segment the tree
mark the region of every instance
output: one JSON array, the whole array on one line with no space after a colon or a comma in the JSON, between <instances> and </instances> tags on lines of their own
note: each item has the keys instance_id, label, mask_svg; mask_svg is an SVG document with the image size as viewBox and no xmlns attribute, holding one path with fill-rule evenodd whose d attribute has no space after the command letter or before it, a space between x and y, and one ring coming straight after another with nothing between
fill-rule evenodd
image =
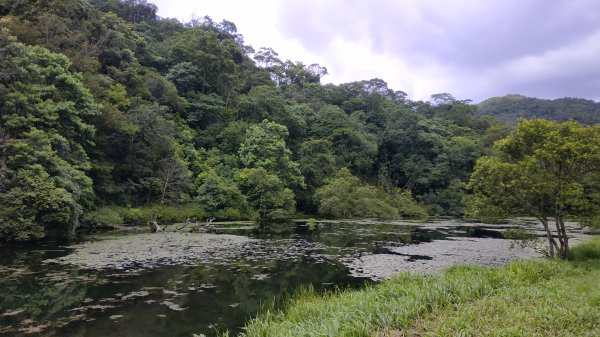
<instances>
[{"instance_id":1,"label":"tree","mask_svg":"<svg viewBox=\"0 0 600 337\"><path fill-rule=\"evenodd\" d=\"M549 255L567 259L569 252L569 238L565 224L566 219L578 220L583 223L600 214L600 126L587 127L574 122L559 123L542 120L521 121L516 130L505 139L496 143L495 147L497 154L490 156L484 156L478 160L469 185L473 192L466 200L472 215L483 217L497 217L513 215L535 216L543 225L549 244ZM554 222L554 232L549 225Z\"/></svg>"},{"instance_id":2,"label":"tree","mask_svg":"<svg viewBox=\"0 0 600 337\"><path fill-rule=\"evenodd\" d=\"M238 180L242 191L247 197L250 203L259 213L261 220L284 218L288 218L295 210L294 192L286 186L277 176L268 173L264 168L252 168L241 170L238 175Z\"/></svg>"},{"instance_id":3,"label":"tree","mask_svg":"<svg viewBox=\"0 0 600 337\"><path fill-rule=\"evenodd\" d=\"M0 176L2 180L0 184L0 221L2 228L0 236L9 240L22 240L37 239L46 235L64 238L73 236L84 207L90 206L93 198L92 181L86 174L92 168L86 151L92 147L95 129L90 123L90 119L98 113L98 107L88 89L84 86L80 75L69 71L71 63L67 57L38 46L24 46L16 42L4 29L0 28L0 51L3 55L1 64L11 67L0 71L0 78L9 80L0 84L0 123L3 129L3 140L0 144Z\"/></svg>"},{"instance_id":4,"label":"tree","mask_svg":"<svg viewBox=\"0 0 600 337\"><path fill-rule=\"evenodd\" d=\"M214 216L218 214L218 212L228 208L242 211L246 211L247 205L247 201L237 186L231 180L218 176L214 170L209 169L208 172L202 174L202 183L198 189L198 195L197 199L201 208L208 212L209 215Z\"/></svg>"},{"instance_id":5,"label":"tree","mask_svg":"<svg viewBox=\"0 0 600 337\"><path fill-rule=\"evenodd\" d=\"M314 197L316 202L319 206L318 210L320 214L339 218L364 217L393 218L398 216L398 210L394 207L392 198L382 189L361 183L359 178L352 175L349 169L343 168L322 187L316 190Z\"/></svg>"},{"instance_id":6,"label":"tree","mask_svg":"<svg viewBox=\"0 0 600 337\"><path fill-rule=\"evenodd\" d=\"M325 139L309 139L301 144L300 149L300 157L299 162L300 168L304 176L305 181L307 185L314 188L322 186L326 178L332 177L336 170L336 158L332 149L332 143Z\"/></svg>"},{"instance_id":7,"label":"tree","mask_svg":"<svg viewBox=\"0 0 600 337\"><path fill-rule=\"evenodd\" d=\"M263 168L268 172L275 175L288 187L304 187L304 180L299 168L299 165L291 159L292 153L286 146L285 139L287 135L287 129L285 126L265 120L261 123L252 126L247 130L244 143L240 146L239 153L241 163L248 168Z\"/></svg>"}]
</instances>

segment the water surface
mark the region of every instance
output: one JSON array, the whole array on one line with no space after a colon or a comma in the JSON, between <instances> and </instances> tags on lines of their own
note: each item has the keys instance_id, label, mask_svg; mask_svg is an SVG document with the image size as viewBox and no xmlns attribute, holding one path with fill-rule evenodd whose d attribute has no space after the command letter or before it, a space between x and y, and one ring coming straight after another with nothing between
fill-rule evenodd
<instances>
[{"instance_id":1,"label":"water surface","mask_svg":"<svg viewBox=\"0 0 600 337\"><path fill-rule=\"evenodd\" d=\"M238 333L248 319L259 314L269 301L279 305L299 287L311 285L317 290L360 287L403 271L431 272L456 263L468 263L484 265L501 265L515 258L536 256L532 249L510 248L511 242L502 238L502 232L513 225L492 226L455 220L440 220L430 223L361 221L333 222L322 221L273 224L261 229L247 224L218 224L216 234L177 233L100 235L81 245L65 247L50 244L35 248L2 247L0 261L0 335L75 336L191 336L195 334L215 335L224 330ZM535 223L520 223L542 234Z\"/></svg>"}]
</instances>

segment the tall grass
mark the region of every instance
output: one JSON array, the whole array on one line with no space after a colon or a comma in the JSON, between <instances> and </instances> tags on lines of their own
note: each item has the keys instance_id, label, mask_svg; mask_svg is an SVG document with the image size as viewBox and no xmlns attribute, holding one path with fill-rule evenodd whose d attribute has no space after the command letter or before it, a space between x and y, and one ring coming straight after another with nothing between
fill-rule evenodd
<instances>
[{"instance_id":1,"label":"tall grass","mask_svg":"<svg viewBox=\"0 0 600 337\"><path fill-rule=\"evenodd\" d=\"M282 310L269 310L246 326L245 336L375 336L434 335L490 335L528 335L535 332L539 325L544 325L548 319L540 321L541 315L563 319L553 331L557 333L564 331L567 335L576 332L584 335L588 332L598 332L598 325L593 326L591 319L600 315L600 306L590 306L595 301L600 302L600 282L593 283L594 278L600 276L600 256L600 239L573 248L573 262L581 262L582 257L589 260L585 265L565 261L545 260L517 261L500 268L490 268L470 266L454 266L441 273L429 275L402 274L376 285L356 291L333 292L320 295L307 291L296 294ZM524 329L528 323L536 329L520 334L509 328L512 319L522 323L516 327ZM565 301L570 301L576 305L571 315L565 314ZM535 312L525 310L526 314L519 314L519 306L526 308L544 308ZM591 295L591 300L575 300L579 293ZM488 316L481 316L480 312L494 317L490 324L480 323ZM561 287L561 291L553 293L552 289ZM530 322L536 319L541 323L537 325ZM560 330L568 325L572 328ZM495 304L499 308L490 309ZM427 329L425 322L431 323Z\"/></svg>"}]
</instances>

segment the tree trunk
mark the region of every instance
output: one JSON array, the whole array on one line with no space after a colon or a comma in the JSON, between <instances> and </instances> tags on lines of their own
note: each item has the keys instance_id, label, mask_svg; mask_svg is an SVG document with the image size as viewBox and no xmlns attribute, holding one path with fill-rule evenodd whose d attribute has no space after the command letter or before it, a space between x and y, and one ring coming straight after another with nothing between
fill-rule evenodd
<instances>
[{"instance_id":1,"label":"tree trunk","mask_svg":"<svg viewBox=\"0 0 600 337\"><path fill-rule=\"evenodd\" d=\"M560 215L558 219L559 220L560 228L560 232L559 234L562 238L562 255L561 257L566 260L569 256L569 242L568 244L569 239L566 230L564 222L564 219Z\"/></svg>"},{"instance_id":2,"label":"tree trunk","mask_svg":"<svg viewBox=\"0 0 600 337\"><path fill-rule=\"evenodd\" d=\"M563 258L564 254L564 250L565 244L564 239L562 233L560 222L560 215L557 214L555 217L555 223L557 232L557 236L560 246L558 253L558 257Z\"/></svg>"},{"instance_id":3,"label":"tree trunk","mask_svg":"<svg viewBox=\"0 0 600 337\"><path fill-rule=\"evenodd\" d=\"M150 221L149 220L148 224L152 233L160 232L164 232L164 231L158 224L154 216L154 213L152 213Z\"/></svg>"},{"instance_id":4,"label":"tree trunk","mask_svg":"<svg viewBox=\"0 0 600 337\"><path fill-rule=\"evenodd\" d=\"M546 232L548 241L549 243L549 255L552 259L553 258L555 257L555 250L558 250L558 246L556 242L553 237L551 230L549 228L547 219L543 218L539 219L542 223Z\"/></svg>"},{"instance_id":5,"label":"tree trunk","mask_svg":"<svg viewBox=\"0 0 600 337\"><path fill-rule=\"evenodd\" d=\"M161 198L160 203L162 206L164 203L166 192L170 178L170 173L168 173L163 186Z\"/></svg>"}]
</instances>

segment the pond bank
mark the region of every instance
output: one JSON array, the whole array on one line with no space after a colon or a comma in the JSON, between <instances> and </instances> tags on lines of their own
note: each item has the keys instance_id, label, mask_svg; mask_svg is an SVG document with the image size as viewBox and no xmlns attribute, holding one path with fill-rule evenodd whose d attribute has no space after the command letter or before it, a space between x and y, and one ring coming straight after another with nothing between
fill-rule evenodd
<instances>
[{"instance_id":1,"label":"pond bank","mask_svg":"<svg viewBox=\"0 0 600 337\"><path fill-rule=\"evenodd\" d=\"M596 336L600 334L600 238L596 238L573 248L574 261L526 260L511 263L501 268L490 268L470 266L454 266L441 273L431 274L401 274L381 283L361 290L331 293L320 296L308 291L296 296L287 308L267 312L247 325L244 336L370 336L479 335L526 335L530 336L553 335Z\"/></svg>"}]
</instances>

